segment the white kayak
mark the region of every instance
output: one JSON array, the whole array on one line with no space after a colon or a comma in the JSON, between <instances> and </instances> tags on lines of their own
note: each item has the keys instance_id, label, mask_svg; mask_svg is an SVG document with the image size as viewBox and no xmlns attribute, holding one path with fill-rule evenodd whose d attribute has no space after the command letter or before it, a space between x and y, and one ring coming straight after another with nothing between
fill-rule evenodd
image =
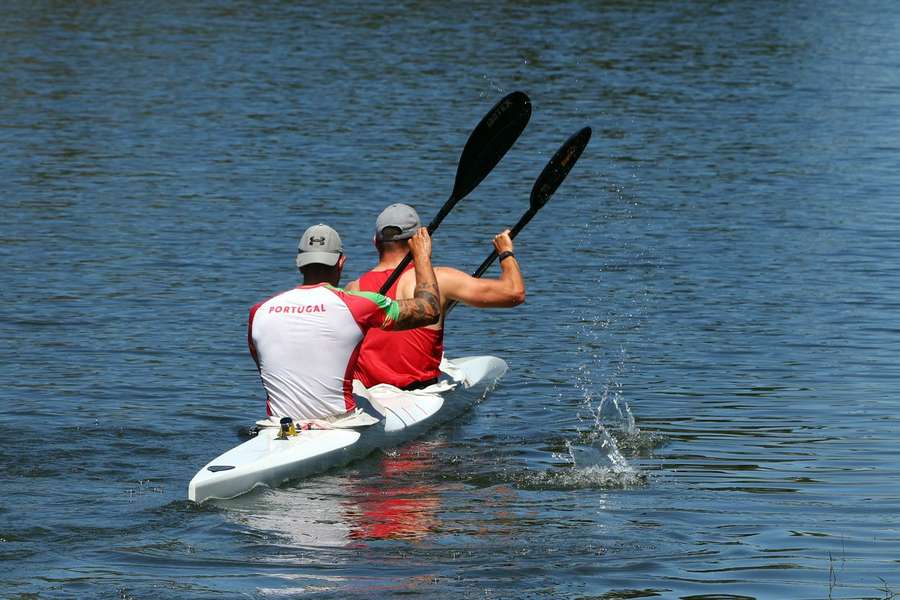
<instances>
[{"instance_id":1,"label":"white kayak","mask_svg":"<svg viewBox=\"0 0 900 600\"><path fill-rule=\"evenodd\" d=\"M198 503L210 499L231 499L262 485L275 487L287 481L303 478L363 457L378 449L396 446L416 437L428 429L458 415L487 394L508 369L504 360L490 356L477 356L442 361L441 370L448 376L436 384L420 390L406 391L384 384L367 389L355 381L354 392L361 397L357 411L330 423L312 422L312 429L301 429L294 434L283 436L277 420L259 422L260 428L256 436L215 458L202 468L189 483L188 498Z\"/></svg>"}]
</instances>

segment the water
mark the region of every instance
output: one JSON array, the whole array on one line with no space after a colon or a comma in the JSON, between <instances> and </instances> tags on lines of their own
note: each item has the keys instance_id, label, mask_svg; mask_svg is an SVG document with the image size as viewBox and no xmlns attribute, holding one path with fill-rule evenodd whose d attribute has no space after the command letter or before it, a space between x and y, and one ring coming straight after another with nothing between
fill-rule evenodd
<instances>
[{"instance_id":1,"label":"water","mask_svg":"<svg viewBox=\"0 0 900 600\"><path fill-rule=\"evenodd\" d=\"M5 3L0 9L0 299L0 429L0 596L12 598L430 597L449 598L893 598L900 592L898 397L900 390L898 159L900 132L900 9L892 2L576 2L564 3L342 3L332 7L287 3ZM524 212L533 179L560 142L586 124L595 137L565 184L517 241L528 284L528 303L509 311L455 310L447 339L448 355L496 353L512 370L490 397L459 420L405 446L285 489L263 491L220 506L186 502L187 481L206 460L239 442L239 430L261 415L263 394L244 342L247 307L294 282L295 237L308 225L325 220L342 232L352 277L372 265L371 227L379 209L393 201L411 201L428 220L449 194L460 150L471 127L500 96L517 88L531 95L535 114L523 137L487 180L449 216L436 236L436 261L473 270L490 250L489 238Z\"/></svg>"}]
</instances>

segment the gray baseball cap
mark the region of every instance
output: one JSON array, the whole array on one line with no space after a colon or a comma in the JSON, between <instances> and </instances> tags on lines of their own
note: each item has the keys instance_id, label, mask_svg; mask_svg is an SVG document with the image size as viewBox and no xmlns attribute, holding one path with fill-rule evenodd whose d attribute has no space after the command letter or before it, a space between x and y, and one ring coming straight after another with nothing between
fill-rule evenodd
<instances>
[{"instance_id":1,"label":"gray baseball cap","mask_svg":"<svg viewBox=\"0 0 900 600\"><path fill-rule=\"evenodd\" d=\"M301 237L298 243L298 252L296 263L299 268L313 263L334 266L338 261L343 252L341 239L335 229L323 224L319 224L308 228Z\"/></svg>"},{"instance_id":2,"label":"gray baseball cap","mask_svg":"<svg viewBox=\"0 0 900 600\"><path fill-rule=\"evenodd\" d=\"M416 210L407 204L397 203L389 206L380 213L376 221L376 230L375 235L377 241L397 241L411 238L422 225ZM387 232L383 231L387 228L392 228Z\"/></svg>"}]
</instances>

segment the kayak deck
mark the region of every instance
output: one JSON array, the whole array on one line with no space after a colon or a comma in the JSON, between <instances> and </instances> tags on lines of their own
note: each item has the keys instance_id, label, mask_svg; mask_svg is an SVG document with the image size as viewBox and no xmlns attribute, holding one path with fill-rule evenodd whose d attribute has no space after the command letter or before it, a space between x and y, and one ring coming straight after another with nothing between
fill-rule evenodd
<instances>
[{"instance_id":1,"label":"kayak deck","mask_svg":"<svg viewBox=\"0 0 900 600\"><path fill-rule=\"evenodd\" d=\"M508 365L501 359L489 355L442 361L442 369L449 377L428 388L406 392L385 384L359 390L370 406L360 406L378 420L374 424L349 428L309 429L283 439L279 438L280 429L273 427L263 427L256 436L213 459L196 474L188 485L188 498L196 503L211 499L230 499L262 486L276 487L286 481L300 479L366 456L376 449L394 446L419 436L426 430L461 413L486 394L506 371Z\"/></svg>"}]
</instances>

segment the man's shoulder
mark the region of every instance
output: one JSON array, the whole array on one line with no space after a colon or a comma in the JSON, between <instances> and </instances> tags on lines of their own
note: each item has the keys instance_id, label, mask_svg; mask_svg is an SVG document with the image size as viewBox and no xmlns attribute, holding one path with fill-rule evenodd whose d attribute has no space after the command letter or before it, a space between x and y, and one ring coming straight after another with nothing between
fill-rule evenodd
<instances>
[{"instance_id":1,"label":"man's shoulder","mask_svg":"<svg viewBox=\"0 0 900 600\"><path fill-rule=\"evenodd\" d=\"M347 286L343 288L331 288L331 290L343 300L348 305L362 301L362 302L371 303L379 307L383 307L392 302L390 298L376 292L349 289Z\"/></svg>"},{"instance_id":2,"label":"man's shoulder","mask_svg":"<svg viewBox=\"0 0 900 600\"><path fill-rule=\"evenodd\" d=\"M249 318L252 323L259 309L265 305L278 300L283 296L297 288L292 288L290 289L281 291L270 295L266 298L255 303L249 309Z\"/></svg>"},{"instance_id":3,"label":"man's shoulder","mask_svg":"<svg viewBox=\"0 0 900 600\"><path fill-rule=\"evenodd\" d=\"M439 266L434 268L435 273L439 286L445 287L452 284L465 281L472 278L470 275L457 268L445 266Z\"/></svg>"},{"instance_id":4,"label":"man's shoulder","mask_svg":"<svg viewBox=\"0 0 900 600\"><path fill-rule=\"evenodd\" d=\"M433 268L440 287L448 285L471 278L467 273L453 267L445 266L434 266ZM405 284L408 285L416 281L415 273L412 269L402 274L399 280L401 285Z\"/></svg>"},{"instance_id":5,"label":"man's shoulder","mask_svg":"<svg viewBox=\"0 0 900 600\"><path fill-rule=\"evenodd\" d=\"M436 274L441 273L452 275L460 275L458 274L467 275L459 269L453 267L445 266L435 266L434 270Z\"/></svg>"},{"instance_id":6,"label":"man's shoulder","mask_svg":"<svg viewBox=\"0 0 900 600\"><path fill-rule=\"evenodd\" d=\"M456 268L447 266L433 266L434 273L439 278L443 276L448 277L454 277L462 275L467 277L466 273ZM415 271L411 269L411 270L404 272L399 279L404 280L415 279Z\"/></svg>"}]
</instances>

